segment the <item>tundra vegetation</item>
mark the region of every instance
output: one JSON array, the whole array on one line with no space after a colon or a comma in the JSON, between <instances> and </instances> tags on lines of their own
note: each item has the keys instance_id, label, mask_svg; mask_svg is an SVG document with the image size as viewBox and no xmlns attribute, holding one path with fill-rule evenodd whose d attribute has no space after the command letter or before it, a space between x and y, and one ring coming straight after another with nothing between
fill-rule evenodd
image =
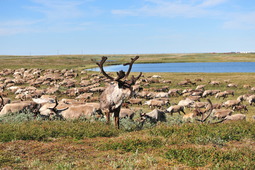
<instances>
[{"instance_id":1,"label":"tundra vegetation","mask_svg":"<svg viewBox=\"0 0 255 170\"><path fill-rule=\"evenodd\" d=\"M94 67L98 66L91 59L101 60L101 56L1 56L0 83L0 108L2 112L0 119L0 167L4 169L95 169L103 168L108 169L168 169L173 168L214 169L255 169L255 126L253 116L255 115L254 96L255 73L144 73L136 83L141 87L134 89L133 101L128 99L123 103L120 119L120 129L114 128L114 120L110 125L106 125L106 118L97 113L99 106L100 95L109 82L100 73L84 71L84 68ZM228 61L254 61L254 54L175 54L162 55L140 55L138 62L149 62L156 61L167 62ZM194 101L184 107L185 113L168 113L167 109L185 99ZM104 64L124 63L130 62L130 57L116 56L109 56L109 62ZM151 107L145 103L151 100L162 101L166 104ZM19 105L13 113L6 113L11 104ZM224 99L215 97L218 92L228 92ZM81 106L75 113L79 111L78 117L72 118L72 111ZM163 92L170 94L166 96L155 97ZM186 85L180 85L179 82L189 81ZM70 117L64 117L63 113L69 113ZM210 82L220 82L217 86ZM138 77L140 73L131 73ZM91 108L91 112L87 113L88 109L84 108ZM237 86L227 86L233 83ZM185 115L188 119L182 120ZM218 109L222 111L215 114Z\"/></svg>"}]
</instances>

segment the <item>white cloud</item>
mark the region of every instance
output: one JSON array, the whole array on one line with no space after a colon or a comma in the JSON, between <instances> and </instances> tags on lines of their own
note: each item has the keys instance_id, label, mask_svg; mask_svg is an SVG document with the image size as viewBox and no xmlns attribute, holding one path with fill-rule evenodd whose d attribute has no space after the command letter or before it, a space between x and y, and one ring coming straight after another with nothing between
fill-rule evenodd
<instances>
[{"instance_id":1,"label":"white cloud","mask_svg":"<svg viewBox=\"0 0 255 170\"><path fill-rule=\"evenodd\" d=\"M36 5L27 7L27 8L43 14L48 20L65 19L80 17L83 15L83 11L78 7L87 1L68 0L70 1L64 0L30 0L33 2L38 5Z\"/></svg>"},{"instance_id":2,"label":"white cloud","mask_svg":"<svg viewBox=\"0 0 255 170\"><path fill-rule=\"evenodd\" d=\"M27 26L32 25L36 23L40 22L40 20L11 20L13 21L0 22L0 27L7 27L16 26L14 27Z\"/></svg>"},{"instance_id":3,"label":"white cloud","mask_svg":"<svg viewBox=\"0 0 255 170\"><path fill-rule=\"evenodd\" d=\"M224 3L228 0L206 0L204 1L198 6L203 7L211 7L219 5Z\"/></svg>"},{"instance_id":4,"label":"white cloud","mask_svg":"<svg viewBox=\"0 0 255 170\"><path fill-rule=\"evenodd\" d=\"M237 14L233 14L227 18L230 18L224 23L223 27L226 29L237 29L248 30L255 29L255 12L251 12L247 13Z\"/></svg>"},{"instance_id":5,"label":"white cloud","mask_svg":"<svg viewBox=\"0 0 255 170\"><path fill-rule=\"evenodd\" d=\"M219 11L215 11L209 10L209 8L226 2L228 0L202 0L204 1L199 0L187 1L177 0L173 1L159 0L145 0L146 4L143 6L139 8L135 9L113 10L112 11L113 14L119 15L144 16L150 16L171 17L178 17L178 16L191 18L190 17L212 16L217 15Z\"/></svg>"},{"instance_id":6,"label":"white cloud","mask_svg":"<svg viewBox=\"0 0 255 170\"><path fill-rule=\"evenodd\" d=\"M86 23L86 21L82 21L83 25L73 19L79 19L84 17L85 13L80 9L80 5L86 2L93 1L91 0L31 0L34 4L30 6L22 6L26 10L32 11L36 15L31 15L31 18L21 19L17 19L6 21L0 21L0 36L12 35L26 33L52 32L65 32L77 30L83 30L92 23ZM38 13L43 15L37 15Z\"/></svg>"},{"instance_id":7,"label":"white cloud","mask_svg":"<svg viewBox=\"0 0 255 170\"><path fill-rule=\"evenodd\" d=\"M2 22L0 24L0 36L12 35L22 33L29 33L37 31L31 27L34 25L41 22L40 20L26 20L22 19L24 20L14 20Z\"/></svg>"}]
</instances>

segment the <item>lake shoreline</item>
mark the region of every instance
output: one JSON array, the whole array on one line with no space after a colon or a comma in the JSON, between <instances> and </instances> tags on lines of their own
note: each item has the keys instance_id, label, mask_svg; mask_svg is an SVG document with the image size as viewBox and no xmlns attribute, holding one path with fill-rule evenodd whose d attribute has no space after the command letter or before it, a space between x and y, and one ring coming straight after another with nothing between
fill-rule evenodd
<instances>
[{"instance_id":1,"label":"lake shoreline","mask_svg":"<svg viewBox=\"0 0 255 170\"><path fill-rule=\"evenodd\" d=\"M172 72L179 73L177 72L192 73L190 72L199 73L254 73L255 71L255 62L196 62L188 63L190 62L176 63L162 63L158 62L160 63L141 63L135 64L134 63L132 72ZM121 70L122 70L126 71L127 67L125 67L122 65L118 65L114 64L116 65L109 65L104 67L105 71L110 72L115 72ZM86 70L93 71L99 71L101 70L97 67L89 69Z\"/></svg>"}]
</instances>

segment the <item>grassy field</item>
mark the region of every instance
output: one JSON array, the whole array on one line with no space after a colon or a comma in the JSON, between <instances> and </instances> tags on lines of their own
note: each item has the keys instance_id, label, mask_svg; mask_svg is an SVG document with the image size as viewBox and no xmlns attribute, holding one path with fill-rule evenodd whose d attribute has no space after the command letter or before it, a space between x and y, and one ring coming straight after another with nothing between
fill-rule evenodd
<instances>
[{"instance_id":1,"label":"grassy field","mask_svg":"<svg viewBox=\"0 0 255 170\"><path fill-rule=\"evenodd\" d=\"M253 118L255 114L255 106L248 106L249 111L245 113L248 121L232 122L217 124L213 124L209 122L202 124L198 122L188 123L182 122L182 116L175 114L173 116L167 115L167 122L155 124L146 122L142 129L139 123L123 119L120 130L115 129L113 125L106 125L104 119L100 120L85 120L65 121L57 120L51 121L43 120L38 117L34 117L30 113L14 114L0 118L0 167L8 169L102 169L173 169L177 168L198 169L254 169L255 165L254 161L255 157L255 122ZM167 86L171 88L195 88L196 86L181 87L176 84L187 78L193 81L199 77L203 80L197 84L206 84L206 89L235 90L235 96L229 96L227 99L235 99L240 95L249 93L254 94L250 89L243 88L244 83L255 87L255 77L254 73L144 73L145 77L156 74L161 76L164 80L171 80L172 84L157 83L151 84L149 88ZM0 56L1 65L0 69L9 68L40 68L45 69L49 68L62 69L64 68L80 70L96 66L90 59L100 59L101 55L85 56L69 56ZM255 54L160 54L158 55L142 55L138 62L211 62L234 61L245 61L250 62L255 60ZM114 61L110 64L122 63L129 60L132 55L116 55L108 58ZM219 86L213 86L208 84L208 80L216 80L222 82ZM227 88L225 81L229 81L238 85L238 88ZM170 103L176 103L184 97L170 97ZM212 95L210 98L213 103L221 103L226 100L220 99L216 99ZM143 111L147 111L151 110L146 106L142 106ZM140 106L134 106L134 108L140 109ZM76 79L80 80L81 74ZM62 96L58 96L60 100Z\"/></svg>"},{"instance_id":2,"label":"grassy field","mask_svg":"<svg viewBox=\"0 0 255 170\"><path fill-rule=\"evenodd\" d=\"M65 68L70 69L82 69L87 68L96 67L95 63L90 60L98 60L103 56L101 55L56 55L54 56L0 56L1 66L0 64L0 69L7 68L13 68L11 69L20 68L40 68L44 69L51 68L61 69ZM135 63L158 63L163 62L161 63L174 62L255 62L255 54L238 54L232 53L234 54L228 53L202 53L198 54L141 54L139 60ZM107 55L110 61L109 64L120 64L130 61L129 57L133 57L136 55Z\"/></svg>"}]
</instances>

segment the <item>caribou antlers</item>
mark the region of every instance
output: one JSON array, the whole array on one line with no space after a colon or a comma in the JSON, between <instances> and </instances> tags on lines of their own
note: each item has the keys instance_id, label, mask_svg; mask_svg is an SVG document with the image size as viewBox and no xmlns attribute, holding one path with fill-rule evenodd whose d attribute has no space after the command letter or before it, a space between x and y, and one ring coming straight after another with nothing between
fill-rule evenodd
<instances>
[{"instance_id":1,"label":"caribou antlers","mask_svg":"<svg viewBox=\"0 0 255 170\"><path fill-rule=\"evenodd\" d=\"M131 62L123 64L123 66L129 65L129 68L126 74L123 70L121 70L118 72L117 73L117 78L114 78L110 76L104 71L103 66L103 65L107 59L107 57L103 56L100 62L96 62L96 63L99 67L102 74L109 79L113 81L117 81L121 82L121 79L126 79L129 75L131 71L133 64L139 57L139 56L134 57L136 58L131 58ZM136 77L132 76L131 79L132 80L126 81L125 80L124 84L129 85L134 85L137 80L141 77L142 73L141 71L140 74Z\"/></svg>"},{"instance_id":2,"label":"caribou antlers","mask_svg":"<svg viewBox=\"0 0 255 170\"><path fill-rule=\"evenodd\" d=\"M137 55L134 59L132 58L131 57L131 62L130 63L126 63L122 65L124 66L129 65L129 68L126 74L125 78L127 78L129 75L132 68L133 63L140 57L138 56Z\"/></svg>"},{"instance_id":3,"label":"caribou antlers","mask_svg":"<svg viewBox=\"0 0 255 170\"><path fill-rule=\"evenodd\" d=\"M52 108L47 108L53 111L55 113L57 113L57 108L56 108L58 105L57 96L55 99L55 106Z\"/></svg>"},{"instance_id":4,"label":"caribou antlers","mask_svg":"<svg viewBox=\"0 0 255 170\"><path fill-rule=\"evenodd\" d=\"M101 73L109 79L112 80L114 80L114 78L110 76L104 71L103 66L103 65L107 59L107 57L103 56L99 64L98 61L96 64L98 65L101 71Z\"/></svg>"},{"instance_id":5,"label":"caribou antlers","mask_svg":"<svg viewBox=\"0 0 255 170\"><path fill-rule=\"evenodd\" d=\"M202 122L202 123L206 121L208 119L212 112L213 108L212 103L210 99L207 99L207 100L209 103L210 107L208 115L203 119L203 115L201 120L199 119L195 119L198 121Z\"/></svg>"},{"instance_id":6,"label":"caribou antlers","mask_svg":"<svg viewBox=\"0 0 255 170\"><path fill-rule=\"evenodd\" d=\"M207 99L208 103L209 101L210 107L209 112L207 116L203 119L203 116L202 119L197 119L195 120L199 121L203 123L209 118L212 112L213 108L212 103L210 99ZM224 118L216 122L210 123L213 124L217 124L225 121L226 120L228 119L226 118Z\"/></svg>"}]
</instances>

